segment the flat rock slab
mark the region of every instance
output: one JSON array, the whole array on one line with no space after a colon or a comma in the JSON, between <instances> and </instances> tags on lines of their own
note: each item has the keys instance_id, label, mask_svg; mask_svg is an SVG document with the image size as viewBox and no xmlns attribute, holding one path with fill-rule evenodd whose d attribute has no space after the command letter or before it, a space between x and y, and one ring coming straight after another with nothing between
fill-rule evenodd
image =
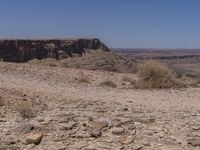
<instances>
[{"instance_id":1,"label":"flat rock slab","mask_svg":"<svg viewBox=\"0 0 200 150\"><path fill-rule=\"evenodd\" d=\"M29 135L26 137L26 143L29 144L39 144L41 140L43 135L41 134L43 133L33 133Z\"/></svg>"},{"instance_id":2,"label":"flat rock slab","mask_svg":"<svg viewBox=\"0 0 200 150\"><path fill-rule=\"evenodd\" d=\"M200 146L200 138L192 138L187 140L188 144L189 144L195 147L198 146Z\"/></svg>"}]
</instances>

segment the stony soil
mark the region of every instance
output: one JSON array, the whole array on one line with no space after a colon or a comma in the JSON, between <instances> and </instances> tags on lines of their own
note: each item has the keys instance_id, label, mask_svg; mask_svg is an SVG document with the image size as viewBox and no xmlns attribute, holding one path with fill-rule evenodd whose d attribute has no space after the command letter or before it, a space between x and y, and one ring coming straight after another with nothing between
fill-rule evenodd
<instances>
[{"instance_id":1,"label":"stony soil","mask_svg":"<svg viewBox=\"0 0 200 150\"><path fill-rule=\"evenodd\" d=\"M200 150L200 88L175 89L157 90L140 90L132 89L129 80L123 80L126 78L137 78L133 75L98 71L93 71L74 69L59 68L26 64L15 64L0 62L0 150L8 149L39 150L108 150ZM22 118L18 111L17 112L14 106L20 102L28 102L32 104L32 109L36 116L32 118ZM107 80L112 80L117 86L116 88L101 86L99 84ZM33 144L39 138L40 143Z\"/></svg>"}]
</instances>

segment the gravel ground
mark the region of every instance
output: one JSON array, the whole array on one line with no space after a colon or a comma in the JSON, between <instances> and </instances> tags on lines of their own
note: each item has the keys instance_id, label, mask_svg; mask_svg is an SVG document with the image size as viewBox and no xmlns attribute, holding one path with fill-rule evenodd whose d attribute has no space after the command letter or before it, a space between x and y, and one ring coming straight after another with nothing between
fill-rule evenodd
<instances>
[{"instance_id":1,"label":"gravel ground","mask_svg":"<svg viewBox=\"0 0 200 150\"><path fill-rule=\"evenodd\" d=\"M86 150L141 150L200 150L200 88L171 89L161 90L142 90L132 89L130 80L124 78L137 79L136 75L99 71L93 71L55 67L51 67L27 64L19 64L0 62L0 149L37 149L60 150L64 149L71 150L81 149ZM34 117L28 118L23 118L17 110L16 105L20 103L30 103L28 114L34 112ZM100 86L101 83L108 80L114 82L117 87ZM40 136L35 139L34 138L38 132ZM32 137L31 142L27 139Z\"/></svg>"}]
</instances>

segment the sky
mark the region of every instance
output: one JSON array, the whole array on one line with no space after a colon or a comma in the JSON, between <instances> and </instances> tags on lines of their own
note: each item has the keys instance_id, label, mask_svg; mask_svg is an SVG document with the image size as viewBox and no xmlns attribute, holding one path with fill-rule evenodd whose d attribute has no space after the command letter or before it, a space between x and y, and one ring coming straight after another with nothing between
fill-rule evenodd
<instances>
[{"instance_id":1,"label":"sky","mask_svg":"<svg viewBox=\"0 0 200 150\"><path fill-rule=\"evenodd\" d=\"M0 38L98 38L110 47L115 48L200 48L200 0L0 0Z\"/></svg>"}]
</instances>

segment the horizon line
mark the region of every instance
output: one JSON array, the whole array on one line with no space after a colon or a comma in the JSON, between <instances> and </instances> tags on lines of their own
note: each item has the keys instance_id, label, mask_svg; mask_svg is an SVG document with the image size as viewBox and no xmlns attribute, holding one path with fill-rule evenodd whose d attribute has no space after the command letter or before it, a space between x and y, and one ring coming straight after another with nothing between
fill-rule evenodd
<instances>
[{"instance_id":1,"label":"horizon line","mask_svg":"<svg viewBox=\"0 0 200 150\"><path fill-rule=\"evenodd\" d=\"M178 49L183 50L200 50L200 46L199 48L136 48L138 47L134 48L115 48L117 47L113 48L115 47L110 47L110 49L115 50L125 49L128 50L137 50L135 49L142 50L180 50Z\"/></svg>"}]
</instances>

